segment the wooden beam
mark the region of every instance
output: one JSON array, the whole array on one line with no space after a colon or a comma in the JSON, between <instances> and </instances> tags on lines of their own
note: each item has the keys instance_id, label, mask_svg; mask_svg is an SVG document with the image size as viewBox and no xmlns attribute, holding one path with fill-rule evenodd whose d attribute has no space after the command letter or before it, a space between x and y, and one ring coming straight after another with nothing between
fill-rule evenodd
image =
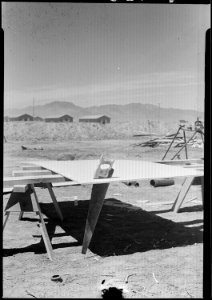
<instances>
[{"instance_id":1,"label":"wooden beam","mask_svg":"<svg viewBox=\"0 0 212 300\"><path fill-rule=\"evenodd\" d=\"M83 241L82 254L86 254L88 248L93 235L102 207L104 202L105 196L109 186L109 183L105 183L101 184L94 184L92 189L91 198L89 205L88 216L87 214L86 224ZM108 178L111 178L114 171L114 169L111 169L108 174Z\"/></svg>"},{"instance_id":2,"label":"wooden beam","mask_svg":"<svg viewBox=\"0 0 212 300\"><path fill-rule=\"evenodd\" d=\"M187 168L201 169L204 169L204 165L200 165L199 163L199 165L197 164L195 165L185 165L182 167Z\"/></svg>"},{"instance_id":3,"label":"wooden beam","mask_svg":"<svg viewBox=\"0 0 212 300\"><path fill-rule=\"evenodd\" d=\"M77 182L73 181L63 181L59 182L52 182L52 187L56 188L72 186L80 186L82 185ZM14 191L14 187L4 187L3 190L3 194L8 194L13 192ZM17 185L15 186L20 188L18 188L17 188L16 192L19 192L18 189L20 189L20 193L21 192L24 191L21 189L25 189L22 187L27 185ZM39 187L39 184L36 184L36 187ZM43 187L44 187L43 183L42 186Z\"/></svg>"},{"instance_id":4,"label":"wooden beam","mask_svg":"<svg viewBox=\"0 0 212 300\"><path fill-rule=\"evenodd\" d=\"M65 181L65 179L63 176L59 175L42 175L38 176L32 176L14 177L5 177L3 180L3 182L4 188L13 187L14 185L31 184L51 182L58 182Z\"/></svg>"},{"instance_id":5,"label":"wooden beam","mask_svg":"<svg viewBox=\"0 0 212 300\"><path fill-rule=\"evenodd\" d=\"M107 190L109 186L109 183L106 183L102 184L97 184L93 185L90 203L89 204L89 209L87 218L86 223L85 231L83 241L82 254L86 254L88 248L99 217L104 201Z\"/></svg>"},{"instance_id":6,"label":"wooden beam","mask_svg":"<svg viewBox=\"0 0 212 300\"><path fill-rule=\"evenodd\" d=\"M13 171L12 174L14 176L31 176L46 175L51 175L52 173L51 171L47 170L31 170L33 171L28 170L26 171Z\"/></svg>"},{"instance_id":7,"label":"wooden beam","mask_svg":"<svg viewBox=\"0 0 212 300\"><path fill-rule=\"evenodd\" d=\"M24 170L42 170L42 167L36 166L22 166L21 169Z\"/></svg>"},{"instance_id":8,"label":"wooden beam","mask_svg":"<svg viewBox=\"0 0 212 300\"><path fill-rule=\"evenodd\" d=\"M188 159L184 160L167 160L155 161L155 163L167 164L167 165L171 164L172 165L184 165L189 164L187 165L194 163L204 164L204 159Z\"/></svg>"},{"instance_id":9,"label":"wooden beam","mask_svg":"<svg viewBox=\"0 0 212 300\"><path fill-rule=\"evenodd\" d=\"M189 190L193 180L194 180L194 177L187 177L184 182L178 195L173 205L172 209L175 213L178 212L179 212L179 210Z\"/></svg>"},{"instance_id":10,"label":"wooden beam","mask_svg":"<svg viewBox=\"0 0 212 300\"><path fill-rule=\"evenodd\" d=\"M34 188L33 184L30 186L33 192L31 195L32 195L32 200L37 208L37 212L36 212L40 219L40 228L43 239L47 252L48 255L50 260L52 261L53 259L53 251L52 247L48 234L46 227L45 222L43 218L39 203L37 195Z\"/></svg>"},{"instance_id":11,"label":"wooden beam","mask_svg":"<svg viewBox=\"0 0 212 300\"><path fill-rule=\"evenodd\" d=\"M73 181L68 181L66 182L56 182L52 183L52 187L59 187L74 186L78 186L82 185L77 182Z\"/></svg>"}]
</instances>

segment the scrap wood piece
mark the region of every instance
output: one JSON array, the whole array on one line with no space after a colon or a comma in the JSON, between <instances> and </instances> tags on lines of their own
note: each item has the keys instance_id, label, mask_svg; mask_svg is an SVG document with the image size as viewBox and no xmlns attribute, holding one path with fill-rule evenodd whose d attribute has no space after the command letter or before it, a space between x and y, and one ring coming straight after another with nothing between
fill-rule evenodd
<instances>
[{"instance_id":1,"label":"scrap wood piece","mask_svg":"<svg viewBox=\"0 0 212 300\"><path fill-rule=\"evenodd\" d=\"M196 196L194 197L193 197L190 199L184 202L186 202L187 203L193 201L197 199L197 196Z\"/></svg>"},{"instance_id":2,"label":"scrap wood piece","mask_svg":"<svg viewBox=\"0 0 212 300\"><path fill-rule=\"evenodd\" d=\"M27 147L22 145L21 148L22 146L22 150L45 150L43 148L39 146L37 147Z\"/></svg>"},{"instance_id":3,"label":"scrap wood piece","mask_svg":"<svg viewBox=\"0 0 212 300\"><path fill-rule=\"evenodd\" d=\"M168 201L163 201L165 202L153 202L147 203L148 206L152 206L163 205L169 205L173 204L173 200L172 202Z\"/></svg>"},{"instance_id":4,"label":"scrap wood piece","mask_svg":"<svg viewBox=\"0 0 212 300\"><path fill-rule=\"evenodd\" d=\"M32 298L37 298L37 297L27 290L24 291L28 294L27 295L34 297Z\"/></svg>"},{"instance_id":5,"label":"scrap wood piece","mask_svg":"<svg viewBox=\"0 0 212 300\"><path fill-rule=\"evenodd\" d=\"M154 279L156 283L160 283L159 282L156 278L154 273L152 273Z\"/></svg>"}]
</instances>

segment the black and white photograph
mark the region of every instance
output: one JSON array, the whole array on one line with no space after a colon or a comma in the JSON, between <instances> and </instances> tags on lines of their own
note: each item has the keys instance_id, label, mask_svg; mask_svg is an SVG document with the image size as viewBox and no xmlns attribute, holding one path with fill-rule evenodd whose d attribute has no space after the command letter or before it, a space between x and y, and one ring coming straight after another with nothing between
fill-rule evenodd
<instances>
[{"instance_id":1,"label":"black and white photograph","mask_svg":"<svg viewBox=\"0 0 212 300\"><path fill-rule=\"evenodd\" d=\"M210 4L180 4L173 0L166 3L136 3L132 0L120 3L115 0L105 2L1 2L2 29L4 46L3 119L3 219L2 298L118 298L203 298L204 245L203 238L204 218L204 162L206 95L207 38L210 30Z\"/></svg>"}]
</instances>

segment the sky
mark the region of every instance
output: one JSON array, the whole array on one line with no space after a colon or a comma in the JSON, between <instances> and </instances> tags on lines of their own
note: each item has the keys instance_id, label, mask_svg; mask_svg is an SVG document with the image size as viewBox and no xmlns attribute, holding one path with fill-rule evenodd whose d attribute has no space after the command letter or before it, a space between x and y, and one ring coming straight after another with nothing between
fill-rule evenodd
<instances>
[{"instance_id":1,"label":"sky","mask_svg":"<svg viewBox=\"0 0 212 300\"><path fill-rule=\"evenodd\" d=\"M175 108L186 109L204 110L204 75L205 53L205 32L210 26L210 5L139 4L97 3L58 3L2 2L2 27L4 31L4 108L31 106L34 100L35 105L41 105L53 101L70 101L79 106L86 107L95 105L141 103L146 103Z\"/></svg>"}]
</instances>

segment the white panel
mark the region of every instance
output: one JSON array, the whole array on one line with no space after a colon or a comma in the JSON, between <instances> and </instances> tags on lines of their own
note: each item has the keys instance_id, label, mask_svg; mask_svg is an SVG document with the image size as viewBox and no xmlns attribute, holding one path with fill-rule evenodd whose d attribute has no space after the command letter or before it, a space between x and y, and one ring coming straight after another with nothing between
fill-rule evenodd
<instances>
[{"instance_id":1,"label":"white panel","mask_svg":"<svg viewBox=\"0 0 212 300\"><path fill-rule=\"evenodd\" d=\"M165 165L151 162L137 160L116 160L113 165L114 171L112 178L104 179L93 179L95 171L98 165L99 160L78 160L74 161L38 161L30 162L52 171L65 177L71 180L77 181L82 184L89 184L109 182L119 181L142 180L150 179L178 177L203 176L203 172L192 169L186 169L182 167L176 166Z\"/></svg>"}]
</instances>

